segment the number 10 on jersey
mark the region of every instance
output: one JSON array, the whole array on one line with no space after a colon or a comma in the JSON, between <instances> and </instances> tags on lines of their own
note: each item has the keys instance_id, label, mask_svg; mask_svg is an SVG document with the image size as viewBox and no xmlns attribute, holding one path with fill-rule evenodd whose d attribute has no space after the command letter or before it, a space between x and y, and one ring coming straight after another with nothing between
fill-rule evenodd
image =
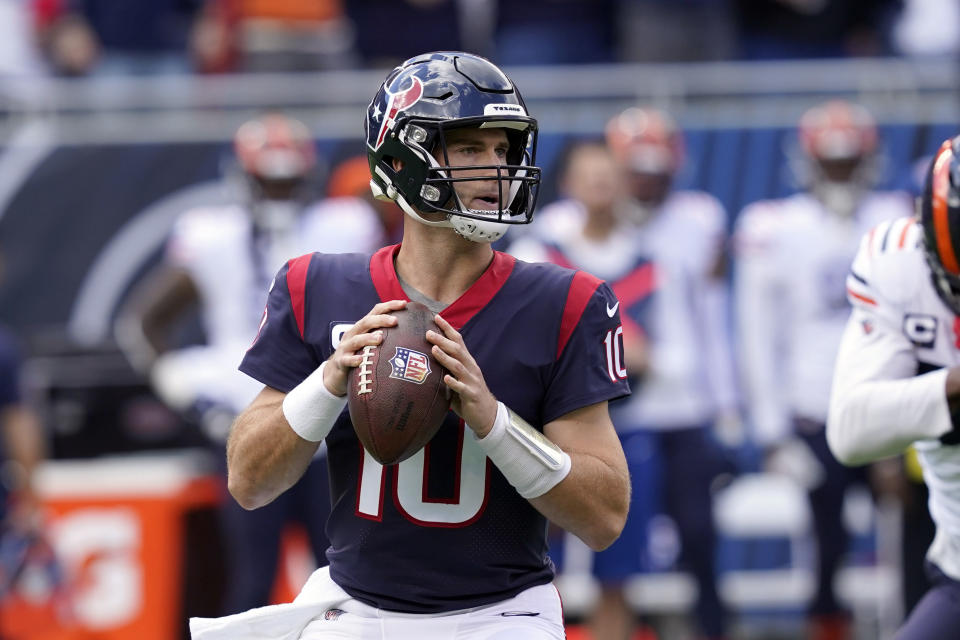
<instances>
[{"instance_id":1,"label":"number 10 on jersey","mask_svg":"<svg viewBox=\"0 0 960 640\"><path fill-rule=\"evenodd\" d=\"M623 347L623 328L621 324L616 329L612 329L607 332L603 341L605 345L607 373L613 383L627 378L627 372L622 359Z\"/></svg>"}]
</instances>

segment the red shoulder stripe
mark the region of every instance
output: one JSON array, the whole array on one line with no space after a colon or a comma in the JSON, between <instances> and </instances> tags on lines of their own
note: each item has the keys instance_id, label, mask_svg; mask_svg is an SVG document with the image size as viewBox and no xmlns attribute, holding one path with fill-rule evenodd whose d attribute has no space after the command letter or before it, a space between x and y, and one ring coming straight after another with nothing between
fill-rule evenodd
<instances>
[{"instance_id":1,"label":"red shoulder stripe","mask_svg":"<svg viewBox=\"0 0 960 640\"><path fill-rule=\"evenodd\" d=\"M561 356L587 305L593 294L603 281L584 271L577 271L572 278L563 312L558 340L557 359Z\"/></svg>"},{"instance_id":2,"label":"red shoulder stripe","mask_svg":"<svg viewBox=\"0 0 960 640\"><path fill-rule=\"evenodd\" d=\"M291 301L292 308L301 339L305 337L304 319L305 313L305 294L308 271L313 254L307 254L288 261L288 270L286 276L286 282Z\"/></svg>"},{"instance_id":3,"label":"red shoulder stripe","mask_svg":"<svg viewBox=\"0 0 960 640\"><path fill-rule=\"evenodd\" d=\"M652 262L647 262L629 273L620 280L612 284L613 291L617 298L623 302L624 306L628 307L650 295L657 287L657 276L655 267Z\"/></svg>"}]
</instances>

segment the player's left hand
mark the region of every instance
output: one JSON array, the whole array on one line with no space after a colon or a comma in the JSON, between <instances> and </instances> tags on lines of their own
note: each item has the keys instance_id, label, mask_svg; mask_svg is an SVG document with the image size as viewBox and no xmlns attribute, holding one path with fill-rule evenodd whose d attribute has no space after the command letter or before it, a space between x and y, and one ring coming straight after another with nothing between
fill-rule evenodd
<instances>
[{"instance_id":1,"label":"player's left hand","mask_svg":"<svg viewBox=\"0 0 960 640\"><path fill-rule=\"evenodd\" d=\"M426 336L427 341L433 344L432 353L439 363L446 368L449 373L444 376L444 381L454 394L451 403L451 407L481 439L492 428L497 412L497 400L486 386L481 370L465 345L462 336L444 319L439 314L433 318L443 334L428 329Z\"/></svg>"}]
</instances>

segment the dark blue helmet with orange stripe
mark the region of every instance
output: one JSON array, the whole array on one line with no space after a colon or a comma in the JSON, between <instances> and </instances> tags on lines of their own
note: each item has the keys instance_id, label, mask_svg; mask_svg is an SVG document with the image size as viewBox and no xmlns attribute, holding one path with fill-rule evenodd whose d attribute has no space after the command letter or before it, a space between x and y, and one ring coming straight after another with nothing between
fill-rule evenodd
<instances>
[{"instance_id":1,"label":"dark blue helmet with orange stripe","mask_svg":"<svg viewBox=\"0 0 960 640\"><path fill-rule=\"evenodd\" d=\"M530 223L540 180L540 169L535 165L538 124L527 112L525 104L516 86L499 68L485 58L464 52L433 52L412 58L393 69L368 107L365 120L367 150L372 178L371 187L376 197L396 201L406 213L426 224L452 227L467 239L488 243L500 237L508 224ZM501 128L507 135L508 147L505 164L473 167L452 167L448 160L445 133L462 127ZM463 173L468 169L486 169L496 176L498 197L493 209L470 209L461 202L456 189L457 183L480 180ZM426 218L422 214L445 214Z\"/></svg>"},{"instance_id":2,"label":"dark blue helmet with orange stripe","mask_svg":"<svg viewBox=\"0 0 960 640\"><path fill-rule=\"evenodd\" d=\"M960 135L944 142L934 157L927 172L925 184L920 204L920 217L923 230L925 255L932 272L933 281L940 298L952 310L960 316Z\"/></svg>"}]
</instances>

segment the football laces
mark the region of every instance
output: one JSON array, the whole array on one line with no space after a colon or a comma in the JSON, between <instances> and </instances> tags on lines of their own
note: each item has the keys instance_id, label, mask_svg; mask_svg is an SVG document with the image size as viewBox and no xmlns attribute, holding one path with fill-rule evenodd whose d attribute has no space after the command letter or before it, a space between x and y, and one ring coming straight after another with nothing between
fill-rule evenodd
<instances>
[{"instance_id":1,"label":"football laces","mask_svg":"<svg viewBox=\"0 0 960 640\"><path fill-rule=\"evenodd\" d=\"M359 366L359 384L357 394L362 395L372 392L371 383L373 358L376 347L372 345L368 345L363 348L361 362Z\"/></svg>"}]
</instances>

